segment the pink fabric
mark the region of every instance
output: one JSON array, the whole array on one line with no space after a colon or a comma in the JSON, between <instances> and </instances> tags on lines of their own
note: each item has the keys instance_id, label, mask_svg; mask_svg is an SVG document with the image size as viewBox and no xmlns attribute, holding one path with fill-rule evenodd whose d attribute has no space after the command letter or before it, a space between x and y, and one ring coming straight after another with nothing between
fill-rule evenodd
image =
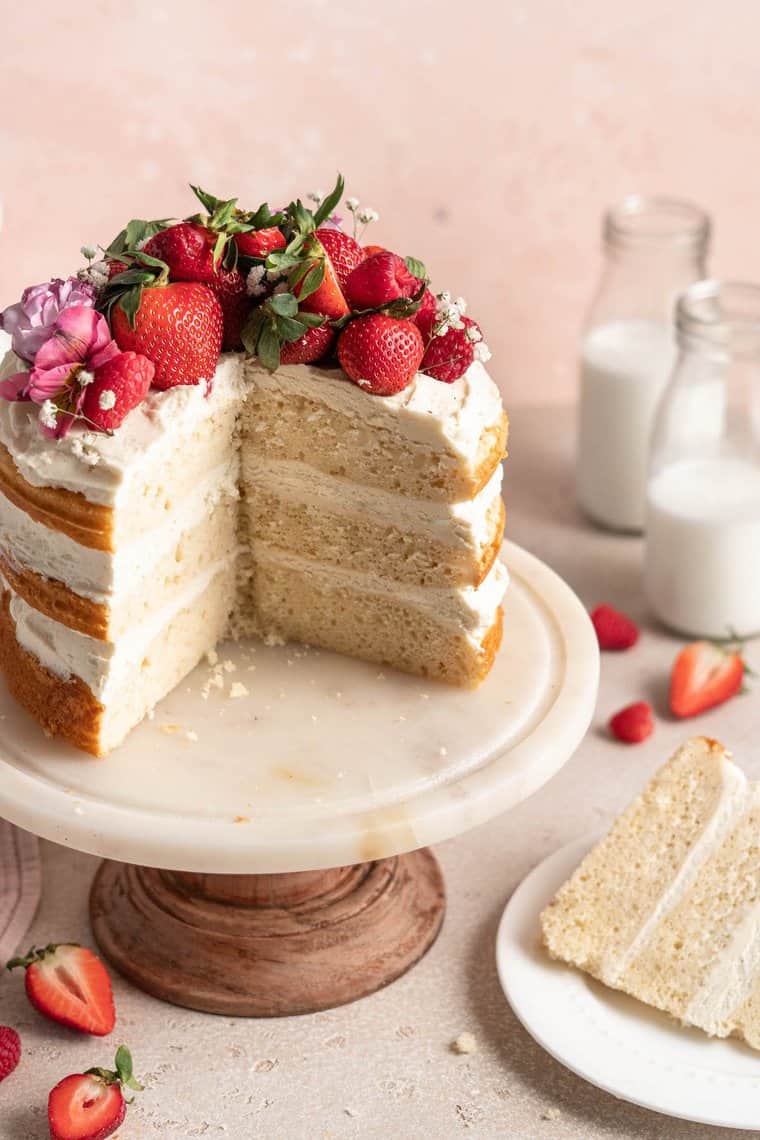
<instances>
[{"instance_id":1,"label":"pink fabric","mask_svg":"<svg viewBox=\"0 0 760 1140\"><path fill-rule=\"evenodd\" d=\"M38 838L0 819L0 968L19 948L26 949L22 944L31 924L39 904L41 889L41 870Z\"/></svg>"}]
</instances>

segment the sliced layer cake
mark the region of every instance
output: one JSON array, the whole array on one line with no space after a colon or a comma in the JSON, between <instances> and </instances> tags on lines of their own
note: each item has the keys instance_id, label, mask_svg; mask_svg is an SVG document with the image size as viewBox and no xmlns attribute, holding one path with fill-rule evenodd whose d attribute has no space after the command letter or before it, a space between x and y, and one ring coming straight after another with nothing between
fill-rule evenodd
<instances>
[{"instance_id":1,"label":"sliced layer cake","mask_svg":"<svg viewBox=\"0 0 760 1140\"><path fill-rule=\"evenodd\" d=\"M276 216L262 207L252 215L200 193L209 214L176 224L131 222L112 244L102 266L34 288L2 315L13 345L0 373L0 663L11 691L47 731L97 755L107 753L222 639L230 634L299 641L458 685L475 685L486 676L499 644L506 571L497 558L505 522L500 479L508 425L497 389L478 358L485 358L480 330L464 313L464 303L430 293L422 266L382 250L370 255L347 233L321 227L323 207L312 214L298 202Z\"/></svg>"},{"instance_id":2,"label":"sliced layer cake","mask_svg":"<svg viewBox=\"0 0 760 1140\"><path fill-rule=\"evenodd\" d=\"M614 824L609 834L593 849L541 916L543 939L550 954L710 1035L743 1037L754 1049L760 1046L760 785L749 783L721 743L698 736L681 748Z\"/></svg>"}]
</instances>

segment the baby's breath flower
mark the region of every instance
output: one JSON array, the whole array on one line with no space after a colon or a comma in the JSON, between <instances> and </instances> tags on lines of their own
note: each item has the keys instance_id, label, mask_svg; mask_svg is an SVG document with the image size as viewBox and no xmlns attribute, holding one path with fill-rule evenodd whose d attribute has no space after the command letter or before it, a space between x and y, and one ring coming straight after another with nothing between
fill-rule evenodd
<instances>
[{"instance_id":1,"label":"baby's breath flower","mask_svg":"<svg viewBox=\"0 0 760 1140\"><path fill-rule=\"evenodd\" d=\"M266 291L266 286L262 283L267 271L263 265L256 265L251 268L246 278L246 292L248 296L262 296Z\"/></svg>"},{"instance_id":2,"label":"baby's breath flower","mask_svg":"<svg viewBox=\"0 0 760 1140\"><path fill-rule=\"evenodd\" d=\"M357 215L359 222L365 225L374 222L378 221L380 216L378 212L371 208L364 207L358 211Z\"/></svg>"},{"instance_id":3,"label":"baby's breath flower","mask_svg":"<svg viewBox=\"0 0 760 1140\"><path fill-rule=\"evenodd\" d=\"M350 197L345 200L345 205L349 212L354 213L358 209L359 205L359 200L355 197Z\"/></svg>"},{"instance_id":4,"label":"baby's breath flower","mask_svg":"<svg viewBox=\"0 0 760 1140\"><path fill-rule=\"evenodd\" d=\"M109 278L108 263L104 260L92 262L86 267L79 270L77 275L78 279L91 285L96 291L100 291L108 282Z\"/></svg>"},{"instance_id":5,"label":"baby's breath flower","mask_svg":"<svg viewBox=\"0 0 760 1140\"><path fill-rule=\"evenodd\" d=\"M281 280L277 284L272 291L273 295L278 295L288 291L289 287L287 280Z\"/></svg>"},{"instance_id":6,"label":"baby's breath flower","mask_svg":"<svg viewBox=\"0 0 760 1140\"><path fill-rule=\"evenodd\" d=\"M52 430L57 426L58 409L51 399L47 399L41 405L38 417L40 422L43 426Z\"/></svg>"},{"instance_id":7,"label":"baby's breath flower","mask_svg":"<svg viewBox=\"0 0 760 1140\"><path fill-rule=\"evenodd\" d=\"M486 344L481 341L474 346L474 358L481 363L486 363L490 360L492 355Z\"/></svg>"},{"instance_id":8,"label":"baby's breath flower","mask_svg":"<svg viewBox=\"0 0 760 1140\"><path fill-rule=\"evenodd\" d=\"M475 325L471 325L466 328L466 333L467 339L474 343L482 341L482 334L479 328Z\"/></svg>"},{"instance_id":9,"label":"baby's breath flower","mask_svg":"<svg viewBox=\"0 0 760 1140\"><path fill-rule=\"evenodd\" d=\"M84 245L80 247L80 251L87 261L93 261L97 255L97 250L94 246Z\"/></svg>"},{"instance_id":10,"label":"baby's breath flower","mask_svg":"<svg viewBox=\"0 0 760 1140\"><path fill-rule=\"evenodd\" d=\"M116 396L114 390L105 389L100 395L98 400L99 408L104 411L107 411L113 409L116 403Z\"/></svg>"},{"instance_id":11,"label":"baby's breath flower","mask_svg":"<svg viewBox=\"0 0 760 1140\"><path fill-rule=\"evenodd\" d=\"M322 190L315 190L307 193L307 199L319 206L324 199L325 195Z\"/></svg>"}]
</instances>

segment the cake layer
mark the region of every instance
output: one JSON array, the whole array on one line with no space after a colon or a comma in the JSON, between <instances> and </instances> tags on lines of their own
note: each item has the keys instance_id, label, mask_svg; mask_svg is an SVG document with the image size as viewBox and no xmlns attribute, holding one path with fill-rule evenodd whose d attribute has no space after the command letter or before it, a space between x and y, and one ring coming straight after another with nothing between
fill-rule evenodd
<instances>
[{"instance_id":1,"label":"cake layer","mask_svg":"<svg viewBox=\"0 0 760 1140\"><path fill-rule=\"evenodd\" d=\"M497 561L481 587L460 589L419 587L390 582L380 576L313 561L254 542L250 610L256 633L318 646L416 674L468 686L476 685L487 673L501 638L501 604L508 581L506 569Z\"/></svg>"},{"instance_id":2,"label":"cake layer","mask_svg":"<svg viewBox=\"0 0 760 1140\"><path fill-rule=\"evenodd\" d=\"M270 375L257 366L247 364L254 386L244 414L244 437L262 460L298 460L321 472L412 497L455 502L471 498L486 485L506 452L507 422L496 386L481 365L475 362L463 377L448 386L421 374L403 391L392 397L370 397L341 374L304 366L284 367Z\"/></svg>"},{"instance_id":3,"label":"cake layer","mask_svg":"<svg viewBox=\"0 0 760 1140\"><path fill-rule=\"evenodd\" d=\"M5 587L0 625L0 662L13 695L47 730L96 755L103 755L120 744L129 731L226 635L235 584L233 570L223 564L196 578L193 585L174 599L174 605L115 644L87 637L41 614Z\"/></svg>"},{"instance_id":4,"label":"cake layer","mask_svg":"<svg viewBox=\"0 0 760 1140\"><path fill-rule=\"evenodd\" d=\"M243 452L243 472L251 534L269 546L296 551L308 559L335 563L342 567L385 575L390 579L421 585L477 585L487 576L503 539L504 509L501 496L502 468L500 464L486 487L471 500L449 504L438 500L416 499L325 474L300 461L282 460L265 461L248 447Z\"/></svg>"}]
</instances>

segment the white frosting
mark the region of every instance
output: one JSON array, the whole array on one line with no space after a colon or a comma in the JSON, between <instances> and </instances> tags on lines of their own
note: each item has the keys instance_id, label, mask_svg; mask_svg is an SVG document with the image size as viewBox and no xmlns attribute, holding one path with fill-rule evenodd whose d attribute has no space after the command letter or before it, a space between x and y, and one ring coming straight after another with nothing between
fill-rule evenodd
<instances>
[{"instance_id":1,"label":"white frosting","mask_svg":"<svg viewBox=\"0 0 760 1140\"><path fill-rule=\"evenodd\" d=\"M333 371L300 365L282 367L270 375L254 365L249 364L256 386L265 389L306 396L374 429L390 429L399 439L438 447L445 445L458 456L469 460L475 456L484 427L498 422L503 410L499 390L481 363L475 361L460 380L446 384L419 373L408 387L395 395L384 397L373 396L348 380L340 370Z\"/></svg>"},{"instance_id":2,"label":"white frosting","mask_svg":"<svg viewBox=\"0 0 760 1140\"><path fill-rule=\"evenodd\" d=\"M473 645L477 645L493 624L509 582L507 568L497 559L486 577L479 587L440 588L417 586L399 582L392 583L385 577L365 571L359 571L326 563L319 563L255 540L252 545L252 554L257 564L271 564L306 573L311 581L322 585L326 590L343 587L365 595L374 593L419 610L441 626L468 637Z\"/></svg>"},{"instance_id":3,"label":"white frosting","mask_svg":"<svg viewBox=\"0 0 760 1140\"><path fill-rule=\"evenodd\" d=\"M662 919L679 904L695 880L702 866L733 828L746 810L748 785L743 772L726 758L720 757L723 782L712 813L697 840L692 845L677 872L630 943L623 952L603 962L600 973L603 980L613 987L643 949Z\"/></svg>"},{"instance_id":4,"label":"white frosting","mask_svg":"<svg viewBox=\"0 0 760 1140\"><path fill-rule=\"evenodd\" d=\"M190 491L161 527L144 532L132 541L121 543L115 553L95 549L81 545L64 533L37 522L0 494L0 548L10 561L44 576L66 584L74 592L96 602L107 604L115 595L126 594L145 587L141 584L153 569L177 544L182 534L198 525L220 501L226 498L238 498L236 459L216 468Z\"/></svg>"},{"instance_id":5,"label":"white frosting","mask_svg":"<svg viewBox=\"0 0 760 1140\"><path fill-rule=\"evenodd\" d=\"M381 525L390 525L401 531L428 534L438 542L446 545L480 549L493 540L493 526L489 524L489 512L500 496L504 469L500 463L487 484L474 498L454 503L416 498L372 487L343 478L325 474L303 462L295 460L273 460L257 461L255 457L246 457L244 464L246 481L252 485L275 493L280 499L310 506L318 510L352 518L366 518Z\"/></svg>"},{"instance_id":6,"label":"white frosting","mask_svg":"<svg viewBox=\"0 0 760 1140\"><path fill-rule=\"evenodd\" d=\"M186 436L230 401L240 399L246 387L239 358L232 353L220 358L211 395L207 399L203 385L179 386L165 392L152 391L141 405L131 413L114 435L74 430L62 440L49 440L40 433L37 405L26 402L13 403L0 399L0 442L9 450L21 474L32 486L53 486L80 493L91 502L112 506L118 505L119 493L131 472L139 470L147 454L158 447L173 448L175 434Z\"/></svg>"},{"instance_id":7,"label":"white frosting","mask_svg":"<svg viewBox=\"0 0 760 1140\"><path fill-rule=\"evenodd\" d=\"M230 562L225 559L214 563L175 594L170 604L152 612L147 620L135 626L115 643L90 637L58 622L30 606L11 590L10 612L15 624L17 642L53 674L67 680L74 676L79 677L86 684L98 701L105 706L120 700L131 673L138 667L149 645L173 619L205 591L216 576L228 568Z\"/></svg>"}]
</instances>

